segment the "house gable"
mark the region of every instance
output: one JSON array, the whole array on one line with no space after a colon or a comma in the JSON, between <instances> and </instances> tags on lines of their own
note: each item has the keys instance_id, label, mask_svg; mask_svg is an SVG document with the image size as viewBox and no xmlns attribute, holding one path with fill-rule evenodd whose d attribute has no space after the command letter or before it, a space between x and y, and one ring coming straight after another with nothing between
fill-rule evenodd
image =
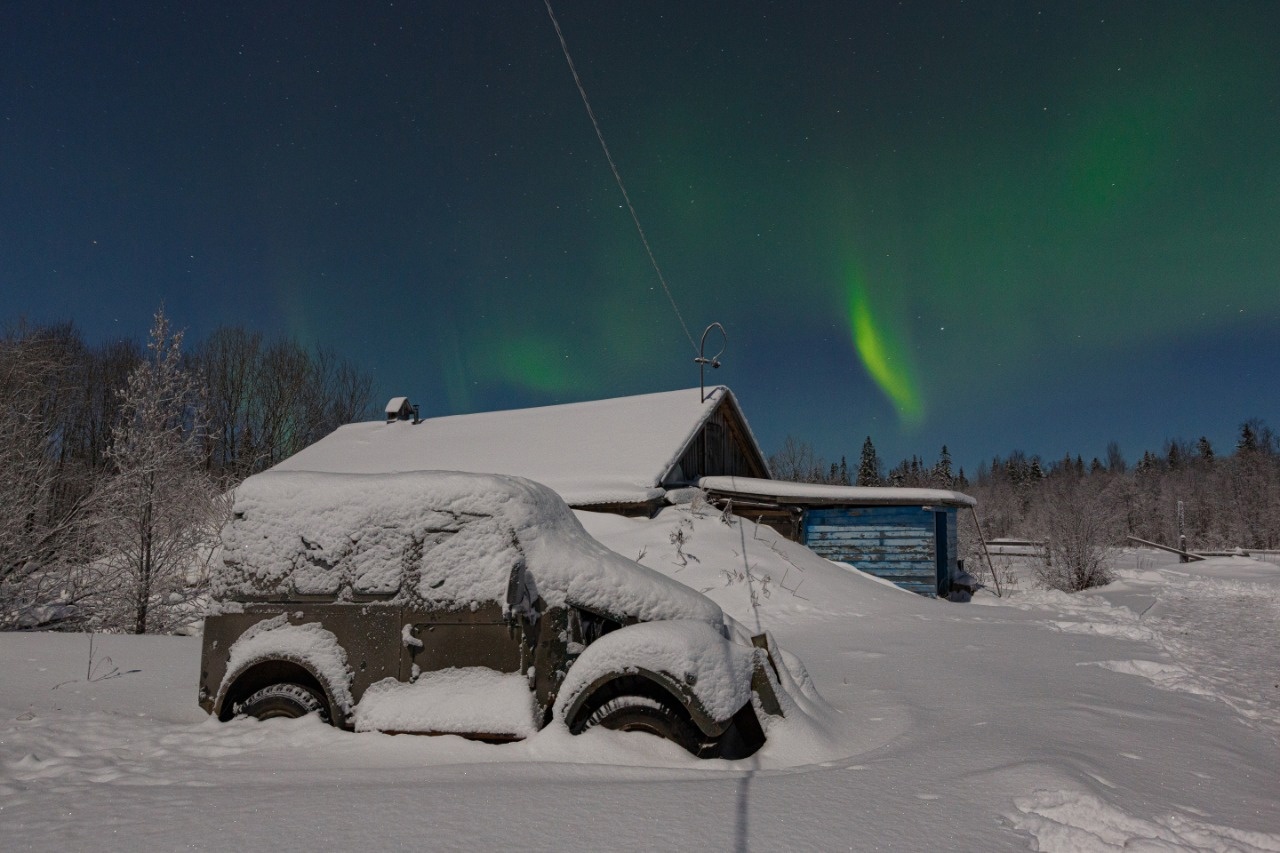
<instances>
[{"instance_id":1,"label":"house gable","mask_svg":"<svg viewBox=\"0 0 1280 853\"><path fill-rule=\"evenodd\" d=\"M729 476L766 478L770 476L767 463L732 393L726 388L720 387L712 391L721 393L719 401L703 418L682 448L675 462L663 475L661 483L665 488L696 485L700 478L710 476Z\"/></svg>"}]
</instances>

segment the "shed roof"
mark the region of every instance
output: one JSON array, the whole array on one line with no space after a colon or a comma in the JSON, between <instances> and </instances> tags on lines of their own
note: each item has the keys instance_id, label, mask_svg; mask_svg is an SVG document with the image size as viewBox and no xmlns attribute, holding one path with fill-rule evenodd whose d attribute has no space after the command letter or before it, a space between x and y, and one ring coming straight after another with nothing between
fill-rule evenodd
<instances>
[{"instance_id":1,"label":"shed roof","mask_svg":"<svg viewBox=\"0 0 1280 853\"><path fill-rule=\"evenodd\" d=\"M274 470L344 473L393 473L427 470L445 470L514 475L544 483L573 505L643 502L659 498L673 467L719 405L730 405L742 416L730 389L716 385L702 402L699 388L553 406L429 418L416 425L409 422L368 422L346 425L276 466ZM748 429L747 440L760 452Z\"/></svg>"},{"instance_id":2,"label":"shed roof","mask_svg":"<svg viewBox=\"0 0 1280 853\"><path fill-rule=\"evenodd\" d=\"M710 476L699 479L699 487L724 495L772 502L805 505L846 505L850 506L913 505L920 506L937 505L963 507L976 506L976 499L957 491L919 488L869 487L839 486L731 476Z\"/></svg>"}]
</instances>

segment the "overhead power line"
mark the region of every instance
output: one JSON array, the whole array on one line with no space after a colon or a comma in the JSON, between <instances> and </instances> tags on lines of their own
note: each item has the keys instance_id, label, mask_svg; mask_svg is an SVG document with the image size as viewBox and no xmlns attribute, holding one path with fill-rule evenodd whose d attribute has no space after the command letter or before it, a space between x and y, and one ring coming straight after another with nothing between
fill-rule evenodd
<instances>
[{"instance_id":1,"label":"overhead power line","mask_svg":"<svg viewBox=\"0 0 1280 853\"><path fill-rule=\"evenodd\" d=\"M554 14L550 0L544 0L547 11L560 42L565 58L603 151L642 242L663 289L692 348L697 352L698 348L671 292L645 234L635 209L630 199L618 169L612 157L581 80L572 59L560 26Z\"/></svg>"}]
</instances>

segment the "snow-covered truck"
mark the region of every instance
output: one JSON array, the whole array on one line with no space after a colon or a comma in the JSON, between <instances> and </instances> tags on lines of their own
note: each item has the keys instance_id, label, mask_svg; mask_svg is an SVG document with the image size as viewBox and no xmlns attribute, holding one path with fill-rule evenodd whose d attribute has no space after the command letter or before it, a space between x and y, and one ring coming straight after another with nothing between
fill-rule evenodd
<instances>
[{"instance_id":1,"label":"snow-covered truck","mask_svg":"<svg viewBox=\"0 0 1280 853\"><path fill-rule=\"evenodd\" d=\"M384 475L269 472L249 478L237 490L232 520L224 531L224 559L211 580L213 601L203 634L200 706L223 721L242 714L263 719L317 713L337 726L358 731L461 735L495 741L522 739L557 721L576 734L595 726L653 733L702 756L734 758L751 754L765 742L761 715L781 715L777 660L763 636L750 638L707 597L608 549L590 537L564 502L545 486L520 478L447 472L418 472Z\"/></svg>"}]
</instances>

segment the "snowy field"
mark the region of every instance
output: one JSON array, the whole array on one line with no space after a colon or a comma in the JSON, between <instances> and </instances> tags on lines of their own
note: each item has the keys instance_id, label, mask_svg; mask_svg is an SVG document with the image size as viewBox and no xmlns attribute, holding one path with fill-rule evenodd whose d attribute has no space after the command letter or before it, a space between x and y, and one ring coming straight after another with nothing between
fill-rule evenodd
<instances>
[{"instance_id":1,"label":"snowy field","mask_svg":"<svg viewBox=\"0 0 1280 853\"><path fill-rule=\"evenodd\" d=\"M342 733L311 719L215 723L195 706L200 643L189 637L98 636L91 679L87 635L0 634L0 845L3 850L308 850L399 849L648 850L1280 850L1280 566L1236 557L1180 566L1172 556L1132 550L1115 557L1120 581L1092 594L1074 596L1020 588L1002 600L983 592L968 605L926 600L824 560L764 529L681 507L648 521L580 513L591 533L617 551L706 593L753 631L758 624L803 661L829 705L771 727L765 749L745 762L701 761L652 736L595 730L576 738L552 726L522 743L494 746L458 739Z\"/></svg>"}]
</instances>

